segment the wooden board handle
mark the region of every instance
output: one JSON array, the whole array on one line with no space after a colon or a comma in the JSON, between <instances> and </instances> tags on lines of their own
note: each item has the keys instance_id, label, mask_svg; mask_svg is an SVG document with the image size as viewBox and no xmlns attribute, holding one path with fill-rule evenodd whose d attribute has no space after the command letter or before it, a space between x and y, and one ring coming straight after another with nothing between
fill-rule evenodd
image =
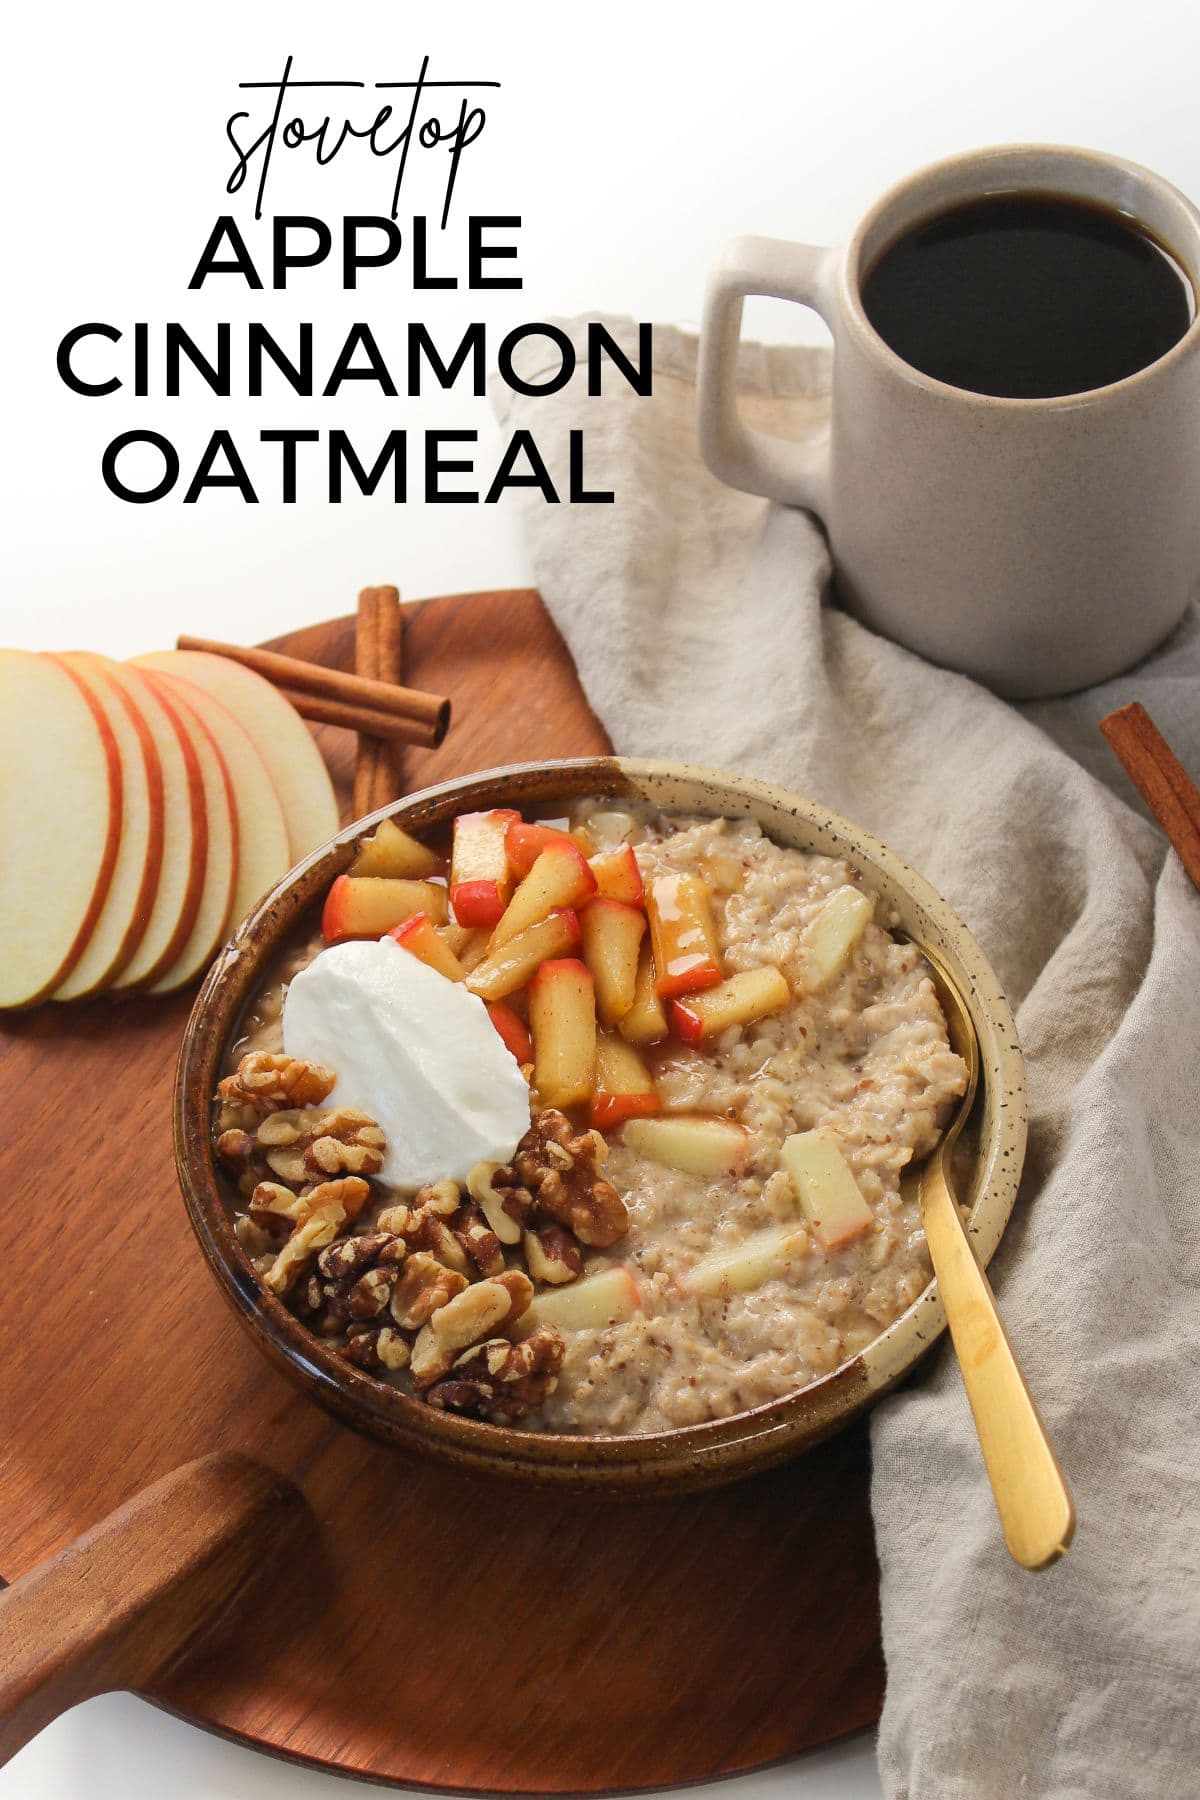
<instances>
[{"instance_id":1,"label":"wooden board handle","mask_svg":"<svg viewBox=\"0 0 1200 1800\"><path fill-rule=\"evenodd\" d=\"M285 1552L294 1550L312 1523L300 1492L281 1476L242 1455L221 1453L187 1464L150 1486L66 1548L0 1592L0 1764L6 1761L58 1713L99 1692L138 1688L205 1646L238 1615Z\"/></svg>"}]
</instances>

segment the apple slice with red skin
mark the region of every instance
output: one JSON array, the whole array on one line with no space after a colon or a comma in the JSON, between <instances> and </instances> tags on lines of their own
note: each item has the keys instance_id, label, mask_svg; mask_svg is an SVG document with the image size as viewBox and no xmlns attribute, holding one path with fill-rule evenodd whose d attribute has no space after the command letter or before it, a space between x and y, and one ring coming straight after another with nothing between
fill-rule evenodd
<instances>
[{"instance_id":1,"label":"apple slice with red skin","mask_svg":"<svg viewBox=\"0 0 1200 1800\"><path fill-rule=\"evenodd\" d=\"M641 910L617 901L598 896L579 914L584 958L595 982L597 1013L601 1024L608 1029L615 1028L632 1007L635 995L641 943L646 930L646 916Z\"/></svg>"},{"instance_id":2,"label":"apple slice with red skin","mask_svg":"<svg viewBox=\"0 0 1200 1800\"><path fill-rule=\"evenodd\" d=\"M331 884L322 913L322 933L326 944L331 945L352 939L377 939L389 933L417 913L428 915L432 924L444 924L447 914L447 896L445 888L424 881L341 875Z\"/></svg>"},{"instance_id":3,"label":"apple slice with red skin","mask_svg":"<svg viewBox=\"0 0 1200 1800\"><path fill-rule=\"evenodd\" d=\"M512 873L517 880L522 880L530 871L541 852L550 845L556 843L580 847L569 831L551 825L527 823L519 817L509 823L506 832L506 852Z\"/></svg>"},{"instance_id":4,"label":"apple slice with red skin","mask_svg":"<svg viewBox=\"0 0 1200 1800\"><path fill-rule=\"evenodd\" d=\"M222 758L233 796L238 846L235 887L228 927L236 926L290 867L287 827L283 810L265 763L250 736L231 711L208 691L182 676L157 670L156 678L187 702L190 717L199 717Z\"/></svg>"},{"instance_id":5,"label":"apple slice with red skin","mask_svg":"<svg viewBox=\"0 0 1200 1800\"><path fill-rule=\"evenodd\" d=\"M595 894L595 879L583 854L573 842L566 840L549 845L540 853L528 874L517 889L495 929L491 948L496 948L557 910L577 907Z\"/></svg>"},{"instance_id":6,"label":"apple slice with red skin","mask_svg":"<svg viewBox=\"0 0 1200 1800\"><path fill-rule=\"evenodd\" d=\"M580 947L580 929L577 916L573 910L565 909L538 923L488 954L467 974L466 987L486 1001L505 999L529 982L544 961L560 957Z\"/></svg>"},{"instance_id":7,"label":"apple slice with red skin","mask_svg":"<svg viewBox=\"0 0 1200 1800\"><path fill-rule=\"evenodd\" d=\"M195 651L167 650L133 658L134 665L184 678L203 689L235 717L257 751L281 806L287 837L287 866L291 866L336 834L339 822L337 802L329 772L309 728L287 699L259 674L226 657Z\"/></svg>"},{"instance_id":8,"label":"apple slice with red skin","mask_svg":"<svg viewBox=\"0 0 1200 1800\"><path fill-rule=\"evenodd\" d=\"M518 1063L524 1066L532 1063L534 1055L532 1042L527 1027L513 1008L502 1001L485 1002L489 1017L499 1035Z\"/></svg>"},{"instance_id":9,"label":"apple slice with red skin","mask_svg":"<svg viewBox=\"0 0 1200 1800\"><path fill-rule=\"evenodd\" d=\"M632 1044L644 1045L661 1041L668 1036L669 1024L663 1002L658 995L652 945L649 938L644 938L641 944L632 1005L620 1021L618 1028L622 1037Z\"/></svg>"},{"instance_id":10,"label":"apple slice with red skin","mask_svg":"<svg viewBox=\"0 0 1200 1800\"><path fill-rule=\"evenodd\" d=\"M627 844L612 850L599 853L591 857L589 865L596 880L599 895L633 906L642 907L645 896L644 882L633 848Z\"/></svg>"},{"instance_id":11,"label":"apple slice with red skin","mask_svg":"<svg viewBox=\"0 0 1200 1800\"><path fill-rule=\"evenodd\" d=\"M15 650L0 651L0 934L0 1007L26 1006L46 997L68 977L84 952L104 906L118 856L123 804L120 752L109 719L89 688L58 659Z\"/></svg>"},{"instance_id":12,"label":"apple slice with red skin","mask_svg":"<svg viewBox=\"0 0 1200 1800\"><path fill-rule=\"evenodd\" d=\"M145 929L128 963L112 983L114 992L124 992L155 982L176 962L193 930L204 890L208 857L208 822L204 780L197 751L173 701L158 691L150 677L122 662L106 662L106 672L141 716L155 744L163 781L163 848L157 884L149 906Z\"/></svg>"},{"instance_id":13,"label":"apple slice with red skin","mask_svg":"<svg viewBox=\"0 0 1200 1800\"><path fill-rule=\"evenodd\" d=\"M201 717L167 677L144 670L144 677L172 710L190 741L202 779L206 822L206 845L201 892L192 927L175 958L152 982L143 983L141 991L156 994L170 993L187 984L205 969L217 951L229 925L236 887L240 850L236 803L232 783L219 749Z\"/></svg>"},{"instance_id":14,"label":"apple slice with red skin","mask_svg":"<svg viewBox=\"0 0 1200 1800\"><path fill-rule=\"evenodd\" d=\"M670 873L653 877L645 895L656 968L656 989L662 999L715 986L723 977L708 889L695 875Z\"/></svg>"},{"instance_id":15,"label":"apple slice with red skin","mask_svg":"<svg viewBox=\"0 0 1200 1800\"><path fill-rule=\"evenodd\" d=\"M512 889L512 875L508 861L505 841L508 825L520 821L520 814L513 809L492 810L458 815L453 823L450 881L450 898L457 923L473 927L494 927L500 922Z\"/></svg>"},{"instance_id":16,"label":"apple slice with red skin","mask_svg":"<svg viewBox=\"0 0 1200 1800\"><path fill-rule=\"evenodd\" d=\"M735 974L716 986L671 1002L672 1023L677 1034L685 1043L694 1044L711 1039L731 1026L748 1024L783 1009L792 1000L787 980L777 968L765 966Z\"/></svg>"},{"instance_id":17,"label":"apple slice with red skin","mask_svg":"<svg viewBox=\"0 0 1200 1800\"><path fill-rule=\"evenodd\" d=\"M601 1031L597 1033L595 1084L589 1122L592 1127L605 1131L631 1118L655 1115L661 1110L661 1103L648 1067L636 1048L622 1039Z\"/></svg>"},{"instance_id":18,"label":"apple slice with red skin","mask_svg":"<svg viewBox=\"0 0 1200 1800\"><path fill-rule=\"evenodd\" d=\"M591 1099L596 1069L596 1029L594 984L588 968L578 959L554 959L543 962L527 986L531 1034L534 1051L534 1084L543 1105L553 1107L573 1106Z\"/></svg>"},{"instance_id":19,"label":"apple slice with red skin","mask_svg":"<svg viewBox=\"0 0 1200 1800\"><path fill-rule=\"evenodd\" d=\"M130 703L122 687L108 676L105 658L68 652L56 658L87 687L104 712L117 744L121 764L122 812L118 851L108 891L87 943L73 969L51 996L59 1002L87 996L110 984L129 961L145 929L160 872L164 835L163 773L153 739L139 711Z\"/></svg>"},{"instance_id":20,"label":"apple slice with red skin","mask_svg":"<svg viewBox=\"0 0 1200 1800\"><path fill-rule=\"evenodd\" d=\"M428 914L418 911L386 934L420 960L452 981L462 982L466 975L461 964L435 928Z\"/></svg>"}]
</instances>

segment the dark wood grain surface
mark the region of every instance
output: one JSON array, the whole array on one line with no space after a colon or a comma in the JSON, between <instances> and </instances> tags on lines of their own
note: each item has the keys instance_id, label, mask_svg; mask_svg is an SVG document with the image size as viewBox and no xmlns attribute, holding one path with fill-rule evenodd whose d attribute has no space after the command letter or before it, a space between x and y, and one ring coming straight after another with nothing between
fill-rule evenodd
<instances>
[{"instance_id":1,"label":"dark wood grain surface","mask_svg":"<svg viewBox=\"0 0 1200 1800\"><path fill-rule=\"evenodd\" d=\"M171 1162L170 1097L173 1064L191 999L48 1007L0 1021L0 1252L6 1277L0 1327L4 1430L0 1440L0 1571L11 1580L181 1462L214 1450L246 1450L298 1483L317 1517L320 1537L286 1561L229 1646L144 1689L176 1712L263 1748L376 1780L494 1793L589 1793L703 1780L794 1754L877 1719L883 1683L865 1428L858 1427L783 1470L711 1494L635 1505L548 1497L411 1463L331 1422L264 1363L220 1299L190 1235ZM452 697L456 719L441 749L403 753L409 787L517 759L596 753L608 745L580 692L567 652L532 591L441 598L406 611L406 679ZM349 667L354 623L348 618L281 639L288 652ZM329 728L318 735L348 806L354 740Z\"/></svg>"}]
</instances>

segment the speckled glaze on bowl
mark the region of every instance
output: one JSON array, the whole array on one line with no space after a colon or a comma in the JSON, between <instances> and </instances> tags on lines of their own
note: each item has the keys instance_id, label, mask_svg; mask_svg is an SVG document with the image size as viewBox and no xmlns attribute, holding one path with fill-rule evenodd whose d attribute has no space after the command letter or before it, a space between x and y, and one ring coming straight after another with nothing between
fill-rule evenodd
<instances>
[{"instance_id":1,"label":"speckled glaze on bowl","mask_svg":"<svg viewBox=\"0 0 1200 1800\"><path fill-rule=\"evenodd\" d=\"M218 1283L261 1350L314 1400L345 1423L393 1447L477 1473L494 1473L547 1485L633 1496L713 1486L767 1468L815 1444L855 1417L909 1372L946 1327L935 1282L858 1356L791 1396L713 1422L662 1433L605 1437L547 1434L500 1427L438 1411L355 1369L299 1324L277 1298L263 1289L232 1231L211 1145L211 1103L226 1051L273 955L304 914L316 914L332 879L347 868L366 826L360 821L303 862L267 895L218 957L197 999L186 1031L177 1072L174 1125L177 1169L193 1227ZM751 779L680 764L612 758L594 758L500 768L430 788L380 811L416 834L447 823L456 812L508 805L552 814L583 795L642 800L667 811L752 818L780 845L847 859L861 869L884 902L895 907L905 932L939 951L966 998L981 1046L981 1093L975 1117L978 1146L968 1192L971 1237L982 1263L989 1261L1010 1216L1021 1172L1027 1123L1023 1062L1012 1017L994 974L964 925L926 882L873 837L811 801Z\"/></svg>"}]
</instances>

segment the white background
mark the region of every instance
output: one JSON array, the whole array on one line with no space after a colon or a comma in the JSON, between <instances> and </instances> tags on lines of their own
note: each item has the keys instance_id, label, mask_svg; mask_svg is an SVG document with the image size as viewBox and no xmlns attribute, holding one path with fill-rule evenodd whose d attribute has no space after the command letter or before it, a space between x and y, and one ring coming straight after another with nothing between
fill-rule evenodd
<instances>
[{"instance_id":1,"label":"white background","mask_svg":"<svg viewBox=\"0 0 1200 1800\"><path fill-rule=\"evenodd\" d=\"M279 503L276 455L256 443L263 427L345 428L365 457L392 427L477 429L484 484L500 443L485 401L452 394L392 402L348 388L336 399L218 400L193 383L178 397L86 399L69 394L54 374L57 341L80 320L182 322L198 337L217 319L261 319L283 340L289 321L314 321L318 367L331 361L350 322L365 318L397 359L406 320L421 317L448 346L475 317L495 328L576 311L695 323L706 268L725 239L741 231L836 243L876 193L917 164L973 145L1022 139L1083 143L1138 159L1200 197L1195 81L1200 30L1191 0L1008 0L1004 6L949 0L669 6L618 0L597 7L536 3L227 4L188 8L113 2L24 8L7 26L5 381L0 599L3 641L32 648L81 646L122 654L166 646L183 630L250 641L349 609L361 584L396 580L407 597L529 581L524 552L504 508L396 506L380 497L328 507L315 468L295 507ZM227 210L225 117L239 105L238 80L276 78L290 50L299 76L410 79L428 52L433 76L499 79L482 139L463 158L450 240L469 212L521 214L520 294L411 293L404 260L345 295L334 272L299 272L284 293L249 294L231 280L190 295L186 283L214 218ZM124 1696L95 1701L52 1727L0 1775L0 1800L279 1800L349 1798L361 1788L272 1762L204 1735ZM232 430L263 496L254 508L225 493L134 508L108 495L99 476L101 450L114 435L139 426L161 431L194 459L212 429ZM392 171L351 149L325 172L298 154L280 160L267 212L385 212ZM870 1741L863 1738L813 1759L716 1790L732 1798L877 1796ZM748 328L774 339L814 335L796 309L762 301L749 311ZM439 177L414 168L399 217L440 206Z\"/></svg>"}]
</instances>

